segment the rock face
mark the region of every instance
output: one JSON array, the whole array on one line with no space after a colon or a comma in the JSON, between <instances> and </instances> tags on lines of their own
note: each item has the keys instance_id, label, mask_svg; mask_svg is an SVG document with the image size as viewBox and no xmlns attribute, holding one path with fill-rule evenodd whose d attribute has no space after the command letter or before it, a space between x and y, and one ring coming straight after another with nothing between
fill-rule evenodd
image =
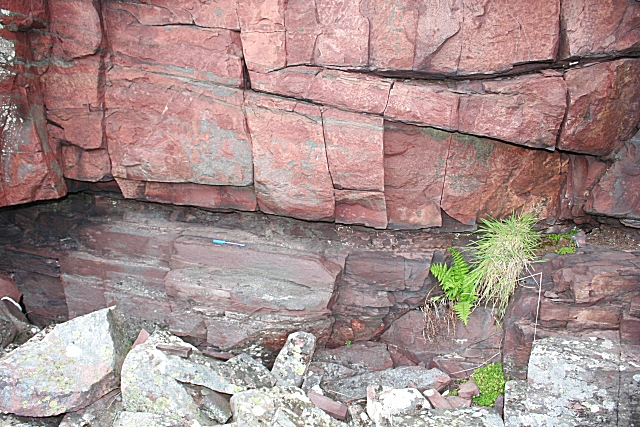
<instances>
[{"instance_id":1,"label":"rock face","mask_svg":"<svg viewBox=\"0 0 640 427\"><path fill-rule=\"evenodd\" d=\"M45 417L76 410L99 398L119 386L120 372L129 344L112 308L98 311L57 326L47 334L37 339L32 340L2 359L0 366L0 381L2 388L0 403L2 411L19 415Z\"/></svg>"},{"instance_id":2,"label":"rock face","mask_svg":"<svg viewBox=\"0 0 640 427\"><path fill-rule=\"evenodd\" d=\"M627 375L620 377L621 373L629 369L637 373L637 367L629 366L626 360L621 359L621 351L626 352L618 342L594 338L590 340L583 340L559 338L545 338L534 343L528 369L528 381L508 381L505 391L505 426L530 426L534 427L557 425L608 425L627 426L637 415L637 405L633 408L618 400L620 396L628 396L637 389L637 381L633 380ZM619 417L620 409L624 415Z\"/></svg>"},{"instance_id":3,"label":"rock face","mask_svg":"<svg viewBox=\"0 0 640 427\"><path fill-rule=\"evenodd\" d=\"M394 1L221 0L213 3L184 0L168 3L159 0L141 1L42 0L24 5L13 1L4 6L0 24L2 105L0 119L2 154L0 207L62 196L66 193L64 178L85 182L116 181L125 197L162 203L270 213L307 220L359 224L379 229L442 227L442 212L465 225L474 225L480 215L503 216L527 206L550 223L561 218L585 221L588 215L609 216L635 222L632 214L598 208L609 203L606 191L592 192L602 176L584 176L581 168L565 168L567 157L538 150L570 152L573 164L593 163L594 158L623 161L633 156L627 145L640 120L638 112L640 33L637 28L638 5L619 0L596 6L583 0L522 2L492 1L470 5L462 1ZM488 161L454 142L476 137L522 163L513 165L496 156ZM624 173L625 185L633 187L637 175ZM596 208L581 209L589 196ZM485 165L471 165L467 154ZM465 205L455 198L479 202Z\"/></svg>"}]
</instances>

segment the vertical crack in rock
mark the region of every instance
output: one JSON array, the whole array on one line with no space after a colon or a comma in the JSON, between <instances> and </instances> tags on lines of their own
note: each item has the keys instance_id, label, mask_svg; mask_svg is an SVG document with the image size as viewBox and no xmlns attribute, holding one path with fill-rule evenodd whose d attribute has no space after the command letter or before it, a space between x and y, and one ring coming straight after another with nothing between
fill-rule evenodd
<instances>
[{"instance_id":1,"label":"vertical crack in rock","mask_svg":"<svg viewBox=\"0 0 640 427\"><path fill-rule=\"evenodd\" d=\"M565 79L566 74L563 74L563 79L565 82L565 104L566 102L563 118L558 129L556 137L555 148L559 146L562 133L563 133L568 117L571 104L571 98L569 89L566 83L566 77Z\"/></svg>"},{"instance_id":2,"label":"vertical crack in rock","mask_svg":"<svg viewBox=\"0 0 640 427\"><path fill-rule=\"evenodd\" d=\"M325 121L326 120L325 115L325 110L321 108L321 114L322 128L324 148L324 157L326 162L327 168L332 185L334 189L336 188L334 179L329 164L327 149L327 137Z\"/></svg>"},{"instance_id":3,"label":"vertical crack in rock","mask_svg":"<svg viewBox=\"0 0 640 427\"><path fill-rule=\"evenodd\" d=\"M447 140L448 145L445 160L445 164L442 181L442 186L440 194L439 205L440 209L443 210L442 207L442 203L444 195L445 186L447 178L447 169L450 155L452 134L451 134Z\"/></svg>"}]
</instances>

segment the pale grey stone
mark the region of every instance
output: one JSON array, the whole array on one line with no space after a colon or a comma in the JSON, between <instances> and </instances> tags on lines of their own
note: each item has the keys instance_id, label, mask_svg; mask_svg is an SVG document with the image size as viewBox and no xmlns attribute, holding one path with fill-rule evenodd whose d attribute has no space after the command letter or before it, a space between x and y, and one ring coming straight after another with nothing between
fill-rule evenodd
<instances>
[{"instance_id":1,"label":"pale grey stone","mask_svg":"<svg viewBox=\"0 0 640 427\"><path fill-rule=\"evenodd\" d=\"M367 400L366 411L372 421L379 427L392 427L393 416L410 415L424 409L430 409L431 406L427 400L418 390L413 388L397 389L373 385L367 386Z\"/></svg>"},{"instance_id":2,"label":"pale grey stone","mask_svg":"<svg viewBox=\"0 0 640 427\"><path fill-rule=\"evenodd\" d=\"M370 384L374 384L398 389L414 387L419 390L423 390L432 388L441 389L449 383L450 379L448 376L438 369L427 369L417 366L407 366L380 371L372 372L345 378L324 382L321 386L327 395L339 401L347 403L366 398L366 387Z\"/></svg>"},{"instance_id":3,"label":"pale grey stone","mask_svg":"<svg viewBox=\"0 0 640 427\"><path fill-rule=\"evenodd\" d=\"M0 411L23 416L47 417L79 409L85 406L118 387L121 367L130 345L116 316L113 307L94 312L74 319L56 326L49 331L45 330L0 360Z\"/></svg>"},{"instance_id":4,"label":"pale grey stone","mask_svg":"<svg viewBox=\"0 0 640 427\"><path fill-rule=\"evenodd\" d=\"M315 336L310 333L299 331L289 335L285 344L276 358L275 362L271 371L280 386L289 386L300 387L302 383L314 353L316 340Z\"/></svg>"},{"instance_id":5,"label":"pale grey stone","mask_svg":"<svg viewBox=\"0 0 640 427\"><path fill-rule=\"evenodd\" d=\"M504 427L503 420L493 408L481 407L470 407L450 410L434 409L427 411L421 411L412 415L394 416L391 425L395 427Z\"/></svg>"},{"instance_id":6,"label":"pale grey stone","mask_svg":"<svg viewBox=\"0 0 640 427\"><path fill-rule=\"evenodd\" d=\"M346 427L346 424L334 419L316 407L301 389L291 386L277 386L270 389L266 388L249 390L235 394L231 399L231 404L233 412L233 421L239 425L250 427L266 426L293 427Z\"/></svg>"},{"instance_id":7,"label":"pale grey stone","mask_svg":"<svg viewBox=\"0 0 640 427\"><path fill-rule=\"evenodd\" d=\"M147 412L129 412L125 411L120 413L113 425L113 427L186 427L186 425L169 417Z\"/></svg>"}]
</instances>

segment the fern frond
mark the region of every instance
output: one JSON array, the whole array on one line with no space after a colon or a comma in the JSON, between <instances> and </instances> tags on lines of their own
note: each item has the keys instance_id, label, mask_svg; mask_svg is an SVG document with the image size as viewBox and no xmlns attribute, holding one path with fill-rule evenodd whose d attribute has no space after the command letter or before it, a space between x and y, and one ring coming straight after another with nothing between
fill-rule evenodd
<instances>
[{"instance_id":1,"label":"fern frond","mask_svg":"<svg viewBox=\"0 0 640 427\"><path fill-rule=\"evenodd\" d=\"M456 303L453 309L465 325L467 325L469 317L471 313L472 303L468 301L461 301Z\"/></svg>"}]
</instances>

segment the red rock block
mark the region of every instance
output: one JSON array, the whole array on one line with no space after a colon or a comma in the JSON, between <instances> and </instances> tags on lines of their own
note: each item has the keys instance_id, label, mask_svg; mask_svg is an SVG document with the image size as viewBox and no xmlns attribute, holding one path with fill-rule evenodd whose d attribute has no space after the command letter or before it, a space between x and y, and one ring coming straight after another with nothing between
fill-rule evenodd
<instances>
[{"instance_id":1,"label":"red rock block","mask_svg":"<svg viewBox=\"0 0 640 427\"><path fill-rule=\"evenodd\" d=\"M106 27L113 54L111 59L114 63L132 66L157 73L179 76L214 83L239 87L243 85L242 46L239 33L230 30L222 29L201 28L189 25L150 26L141 24L127 11L119 8L120 3L112 2L106 6Z\"/></svg>"},{"instance_id":2,"label":"red rock block","mask_svg":"<svg viewBox=\"0 0 640 427\"><path fill-rule=\"evenodd\" d=\"M527 211L535 211L540 218L555 218L557 214L557 197L565 180L564 172L566 165L559 153L552 153L542 150L532 150L505 144L491 140L458 134L454 134L451 143L441 205L443 210L453 218L465 224L474 224L479 214L487 214L497 218L511 214L515 210L524 206ZM387 198L388 207L391 201Z\"/></svg>"},{"instance_id":3,"label":"red rock block","mask_svg":"<svg viewBox=\"0 0 640 427\"><path fill-rule=\"evenodd\" d=\"M275 247L258 244L243 248L224 245L214 245L209 238L179 237L173 244L173 251L171 259L171 269L214 265L222 270L237 271L241 270L248 275L262 276L322 288L333 288L341 269L339 265L314 254L302 255L298 252L285 250Z\"/></svg>"},{"instance_id":4,"label":"red rock block","mask_svg":"<svg viewBox=\"0 0 640 427\"><path fill-rule=\"evenodd\" d=\"M0 150L3 154L3 166L0 170L0 206L12 205L34 201L58 198L66 195L66 188L59 163L58 155L48 141L41 139L41 135L46 135L46 126L42 107L23 90L18 90L12 97L7 94L0 96L0 106L4 119L0 125Z\"/></svg>"},{"instance_id":5,"label":"red rock block","mask_svg":"<svg viewBox=\"0 0 640 427\"><path fill-rule=\"evenodd\" d=\"M82 149L87 150L101 148L103 143L103 134L102 129L103 111L91 111L87 109L62 109L47 112L47 129L50 137L57 144L63 143L72 144Z\"/></svg>"},{"instance_id":6,"label":"red rock block","mask_svg":"<svg viewBox=\"0 0 640 427\"><path fill-rule=\"evenodd\" d=\"M249 71L265 72L286 67L285 0L249 0L239 2L237 7L241 30L242 46L247 67Z\"/></svg>"},{"instance_id":7,"label":"red rock block","mask_svg":"<svg viewBox=\"0 0 640 427\"><path fill-rule=\"evenodd\" d=\"M561 17L563 25L562 39L559 56L564 59L569 58L602 56L615 54L623 52L633 52L640 50L640 28L637 21L640 11L640 4L623 0L615 0L607 2L594 2L586 0L562 0Z\"/></svg>"},{"instance_id":8,"label":"red rock block","mask_svg":"<svg viewBox=\"0 0 640 427\"><path fill-rule=\"evenodd\" d=\"M13 276L10 274L4 273L0 273L0 298L7 297L12 299L19 303L22 297L22 292L16 287Z\"/></svg>"},{"instance_id":9,"label":"red rock block","mask_svg":"<svg viewBox=\"0 0 640 427\"><path fill-rule=\"evenodd\" d=\"M433 251L407 254L366 251L365 252L353 251L348 256L345 262L345 270L344 277L353 282L363 284L375 290L394 291L419 291L422 287L429 274L430 263L433 256Z\"/></svg>"},{"instance_id":10,"label":"red rock block","mask_svg":"<svg viewBox=\"0 0 640 427\"><path fill-rule=\"evenodd\" d=\"M457 85L459 90L467 89L468 96L460 96L458 129L462 132L494 138L522 145L538 148L554 149L557 136L566 110L566 86L562 78L556 76L526 75L520 77L471 83L465 89L464 84Z\"/></svg>"},{"instance_id":11,"label":"red rock block","mask_svg":"<svg viewBox=\"0 0 640 427\"><path fill-rule=\"evenodd\" d=\"M585 68L568 71L565 76L568 91L569 103L566 121L559 138L558 148L565 150L601 156L606 156L623 145L622 141L630 139L633 135L640 120L640 59L622 59L616 61L597 64ZM636 7L640 13L640 6Z\"/></svg>"},{"instance_id":12,"label":"red rock block","mask_svg":"<svg viewBox=\"0 0 640 427\"><path fill-rule=\"evenodd\" d=\"M99 13L92 0L53 0L48 2L49 6L50 22L49 28L54 38L54 55L60 58L71 59L94 54L98 49L102 41L102 34Z\"/></svg>"},{"instance_id":13,"label":"red rock block","mask_svg":"<svg viewBox=\"0 0 640 427\"><path fill-rule=\"evenodd\" d=\"M435 389L424 390L424 394L427 398L433 407L437 409L453 409L450 403Z\"/></svg>"},{"instance_id":14,"label":"red rock block","mask_svg":"<svg viewBox=\"0 0 640 427\"><path fill-rule=\"evenodd\" d=\"M454 0L450 0L439 5L436 12L427 7L421 12L418 24L417 46L415 56L414 69L439 74L455 74L460 75L497 73L509 71L518 65L533 62L554 61L560 38L560 0L546 1L538 4L533 8L525 1L500 0L489 3L466 3Z\"/></svg>"},{"instance_id":15,"label":"red rock block","mask_svg":"<svg viewBox=\"0 0 640 427\"><path fill-rule=\"evenodd\" d=\"M214 2L194 2L190 0L148 0L143 3L120 3L117 7L127 11L133 15L140 24L151 26L155 25L188 24L195 25L199 27L224 28L236 31L240 29L237 11L237 0L218 0Z\"/></svg>"},{"instance_id":16,"label":"red rock block","mask_svg":"<svg viewBox=\"0 0 640 427\"><path fill-rule=\"evenodd\" d=\"M8 11L8 14L3 13L0 17L0 23L6 27L11 31L26 30L33 28L45 28L49 20L48 14L47 1L43 0L4 0L2 5L3 10Z\"/></svg>"},{"instance_id":17,"label":"red rock block","mask_svg":"<svg viewBox=\"0 0 640 427\"><path fill-rule=\"evenodd\" d=\"M320 110L317 106L267 96L248 94L245 105L248 126L252 137L254 162L255 185L258 205L263 212L310 220L333 220L335 212L335 203L331 178L328 168Z\"/></svg>"},{"instance_id":18,"label":"red rock block","mask_svg":"<svg viewBox=\"0 0 640 427\"><path fill-rule=\"evenodd\" d=\"M169 183L134 181L117 178L116 180L125 198L131 198L153 202L192 206L215 209L231 209L245 211L255 211L257 206L254 187L216 186L188 183Z\"/></svg>"},{"instance_id":19,"label":"red rock block","mask_svg":"<svg viewBox=\"0 0 640 427\"><path fill-rule=\"evenodd\" d=\"M451 137L450 133L430 128L422 128L401 123L385 122L384 144L385 194L389 227L396 228L417 228L441 226L442 222L440 208L440 204L445 177L446 163Z\"/></svg>"},{"instance_id":20,"label":"red rock block","mask_svg":"<svg viewBox=\"0 0 640 427\"><path fill-rule=\"evenodd\" d=\"M375 1L367 1L363 3L363 9L370 23L370 52L369 65L371 69L388 70L411 70L413 66L418 19L418 7L415 1L408 0L394 0L385 2Z\"/></svg>"},{"instance_id":21,"label":"red rock block","mask_svg":"<svg viewBox=\"0 0 640 427\"><path fill-rule=\"evenodd\" d=\"M636 346L640 345L640 319L625 316L621 319L620 326L620 337L621 341Z\"/></svg>"},{"instance_id":22,"label":"red rock block","mask_svg":"<svg viewBox=\"0 0 640 427\"><path fill-rule=\"evenodd\" d=\"M464 399L458 396L446 396L445 398L450 405L454 409L469 407L471 406L472 400L470 399Z\"/></svg>"},{"instance_id":23,"label":"red rock block","mask_svg":"<svg viewBox=\"0 0 640 427\"><path fill-rule=\"evenodd\" d=\"M78 147L71 145L64 145L62 148L62 161L63 173L66 178L82 181L96 182L110 178L111 166L109 155L106 149L84 150Z\"/></svg>"},{"instance_id":24,"label":"red rock block","mask_svg":"<svg viewBox=\"0 0 640 427\"><path fill-rule=\"evenodd\" d=\"M588 197L594 187L607 170L607 164L592 156L569 154L569 159L567 173L567 181L561 202L561 218L566 219L572 219L578 224L588 220L584 207Z\"/></svg>"},{"instance_id":25,"label":"red rock block","mask_svg":"<svg viewBox=\"0 0 640 427\"><path fill-rule=\"evenodd\" d=\"M376 114L382 114L388 101L392 80L371 76L326 69L320 72L314 79L307 98L315 102L348 110Z\"/></svg>"},{"instance_id":26,"label":"red rock block","mask_svg":"<svg viewBox=\"0 0 640 427\"><path fill-rule=\"evenodd\" d=\"M44 102L48 110L71 109L81 109L87 111L98 110L101 106L98 96L100 58L91 56L50 65L42 79L44 86Z\"/></svg>"},{"instance_id":27,"label":"red rock block","mask_svg":"<svg viewBox=\"0 0 640 427\"><path fill-rule=\"evenodd\" d=\"M620 308L611 306L605 308L591 307L577 307L569 309L569 320L567 324L567 329L571 331L579 331L591 329L604 330L617 330L620 326L621 315Z\"/></svg>"},{"instance_id":28,"label":"red rock block","mask_svg":"<svg viewBox=\"0 0 640 427\"><path fill-rule=\"evenodd\" d=\"M439 84L397 81L391 90L388 105L384 113L386 117L409 123L432 126L449 130L457 130L458 124L458 111L459 95L447 87Z\"/></svg>"},{"instance_id":29,"label":"red rock block","mask_svg":"<svg viewBox=\"0 0 640 427\"><path fill-rule=\"evenodd\" d=\"M68 320L68 310L64 293L60 278L23 270L16 270L14 278L17 287L24 294L23 299L23 303L28 318L30 322L38 326L46 326L55 323L60 323Z\"/></svg>"},{"instance_id":30,"label":"red rock block","mask_svg":"<svg viewBox=\"0 0 640 427\"><path fill-rule=\"evenodd\" d=\"M369 227L384 229L388 226L385 199L385 195L381 192L365 191L343 190L335 190L335 222L345 224L362 224Z\"/></svg>"},{"instance_id":31,"label":"red rock block","mask_svg":"<svg viewBox=\"0 0 640 427\"><path fill-rule=\"evenodd\" d=\"M629 315L638 318L640 318L640 296L631 299L629 310Z\"/></svg>"},{"instance_id":32,"label":"red rock block","mask_svg":"<svg viewBox=\"0 0 640 427\"><path fill-rule=\"evenodd\" d=\"M384 131L383 118L331 109L325 109L322 114L325 141L329 166L334 188L346 190L379 191L384 191L383 139Z\"/></svg>"},{"instance_id":33,"label":"red rock block","mask_svg":"<svg viewBox=\"0 0 640 427\"><path fill-rule=\"evenodd\" d=\"M125 68L115 67L108 72L109 83L105 101L109 107L109 114L106 118L106 133L112 165L112 172L115 177L143 181L184 182L212 185L226 185L247 186L253 182L251 145L242 108L243 92L239 90L220 86L183 83L170 77L165 77Z\"/></svg>"},{"instance_id":34,"label":"red rock block","mask_svg":"<svg viewBox=\"0 0 640 427\"><path fill-rule=\"evenodd\" d=\"M323 395L318 394L313 391L309 391L308 396L312 403L317 407L321 409L328 414L334 418L341 420L346 420L348 412L348 407L344 404L340 402L335 401Z\"/></svg>"},{"instance_id":35,"label":"red rock block","mask_svg":"<svg viewBox=\"0 0 640 427\"><path fill-rule=\"evenodd\" d=\"M285 12L287 53L287 65L312 64L322 66L355 67L366 67L368 63L369 33L369 22L360 12L360 2L351 0L338 4L327 0L315 2L304 0L292 0L287 3L287 8Z\"/></svg>"},{"instance_id":36,"label":"red rock block","mask_svg":"<svg viewBox=\"0 0 640 427\"><path fill-rule=\"evenodd\" d=\"M304 99L308 99L308 93L314 78L323 69L316 67L297 66L299 67L289 67L268 73L259 73L250 71L249 74L251 82L251 88L255 90L285 96Z\"/></svg>"},{"instance_id":37,"label":"red rock block","mask_svg":"<svg viewBox=\"0 0 640 427\"><path fill-rule=\"evenodd\" d=\"M478 385L473 381L468 381L462 384L461 384L458 390L458 396L466 399L470 399L480 394Z\"/></svg>"},{"instance_id":38,"label":"red rock block","mask_svg":"<svg viewBox=\"0 0 640 427\"><path fill-rule=\"evenodd\" d=\"M634 138L627 142L617 155L619 159L609 168L593 189L583 209L588 213L612 216L621 218L640 219L640 134L636 134Z\"/></svg>"}]
</instances>

